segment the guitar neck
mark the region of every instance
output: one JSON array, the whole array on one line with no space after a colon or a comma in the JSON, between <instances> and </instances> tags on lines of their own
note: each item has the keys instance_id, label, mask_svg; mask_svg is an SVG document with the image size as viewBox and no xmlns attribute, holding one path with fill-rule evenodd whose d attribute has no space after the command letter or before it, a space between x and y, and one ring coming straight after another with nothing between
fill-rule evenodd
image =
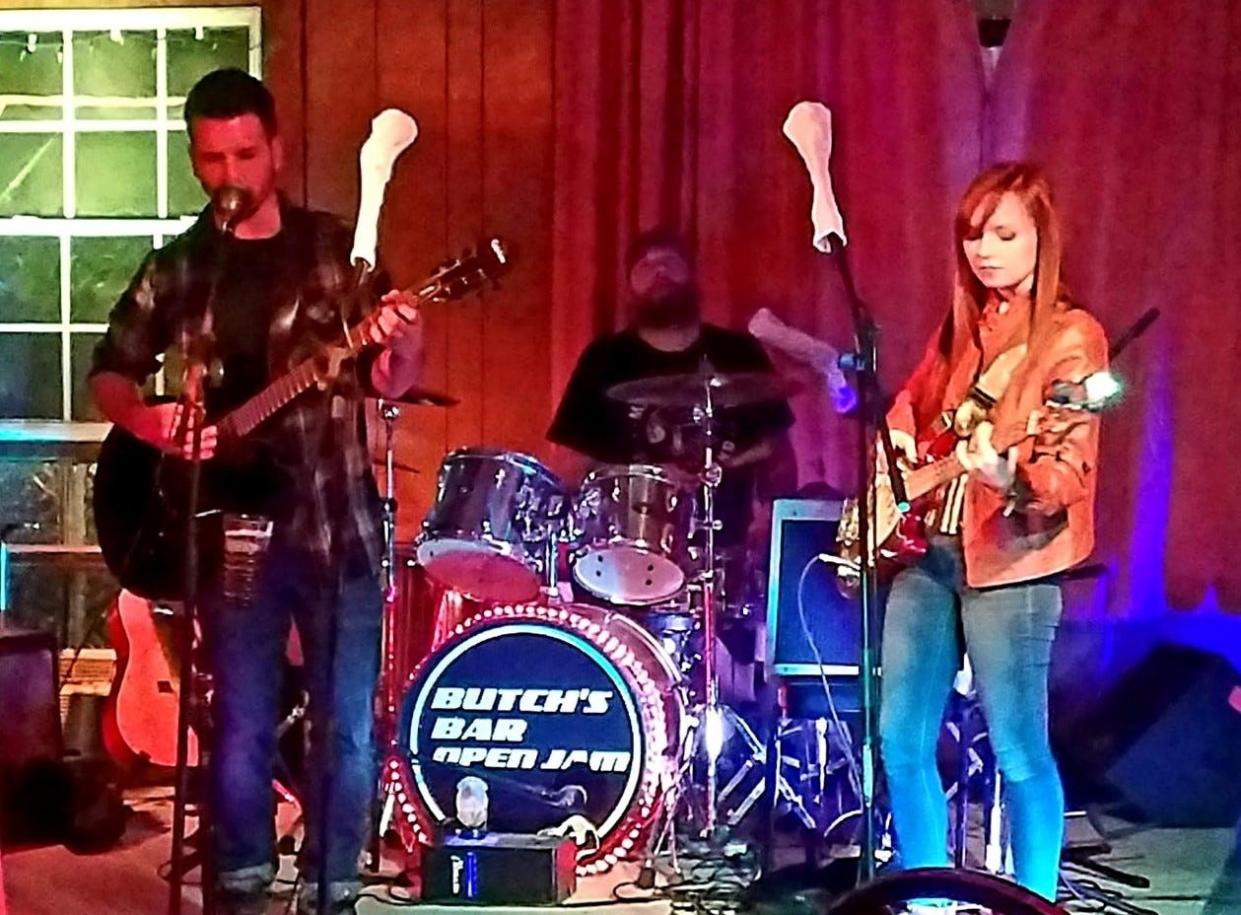
<instances>
[{"instance_id":1,"label":"guitar neck","mask_svg":"<svg viewBox=\"0 0 1241 915\"><path fill-rule=\"evenodd\" d=\"M320 375L315 358L307 358L296 365L291 371L281 376L220 420L217 425L221 434L236 438L244 437L282 408L318 383ZM366 343L370 331L377 319L378 312L374 312L346 331L343 347L347 349L350 355L356 355Z\"/></svg>"},{"instance_id":2,"label":"guitar neck","mask_svg":"<svg viewBox=\"0 0 1241 915\"><path fill-rule=\"evenodd\" d=\"M378 308L344 333L344 339L324 346L322 352L304 360L216 423L222 435L235 438L242 438L304 392L317 385L325 374L334 374L344 359L354 356L375 337L382 309ZM492 236L456 259L442 265L419 285L405 290L417 307L429 302L456 300L494 281L509 268L509 256L501 239Z\"/></svg>"},{"instance_id":3,"label":"guitar neck","mask_svg":"<svg viewBox=\"0 0 1241 915\"><path fill-rule=\"evenodd\" d=\"M905 485L908 499L913 502L965 473L966 469L954 452L952 455L930 464L918 468L906 474ZM1028 435L1027 424L1015 424L998 430L993 436L993 445L996 451L1002 453L1024 440Z\"/></svg>"}]
</instances>

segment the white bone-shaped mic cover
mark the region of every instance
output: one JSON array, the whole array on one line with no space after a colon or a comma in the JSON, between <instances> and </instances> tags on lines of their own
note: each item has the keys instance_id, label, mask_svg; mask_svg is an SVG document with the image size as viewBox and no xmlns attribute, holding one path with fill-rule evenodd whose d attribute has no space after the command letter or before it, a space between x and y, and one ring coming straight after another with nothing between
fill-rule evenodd
<instances>
[{"instance_id":1,"label":"white bone-shaped mic cover","mask_svg":"<svg viewBox=\"0 0 1241 915\"><path fill-rule=\"evenodd\" d=\"M372 269L375 265L379 217L386 189L395 161L418 137L418 127L413 117L400 109L390 108L382 111L372 120L370 133L362 146L359 157L360 179L360 192L351 262L365 261Z\"/></svg>"},{"instance_id":2,"label":"white bone-shaped mic cover","mask_svg":"<svg viewBox=\"0 0 1241 915\"><path fill-rule=\"evenodd\" d=\"M823 253L831 252L832 236L837 236L842 246L847 243L842 215L834 193L830 171L830 160L832 149L832 116L830 110L820 102L800 101L792 107L783 125L783 132L796 148L808 170L813 188L811 216L813 227L812 245Z\"/></svg>"}]
</instances>

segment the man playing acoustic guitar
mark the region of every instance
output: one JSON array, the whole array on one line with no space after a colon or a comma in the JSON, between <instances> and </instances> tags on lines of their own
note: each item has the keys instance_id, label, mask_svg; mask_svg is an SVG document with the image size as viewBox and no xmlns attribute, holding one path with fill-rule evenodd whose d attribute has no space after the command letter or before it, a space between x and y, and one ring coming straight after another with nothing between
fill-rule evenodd
<instances>
[{"instance_id":1,"label":"man playing acoustic guitar","mask_svg":"<svg viewBox=\"0 0 1241 915\"><path fill-rule=\"evenodd\" d=\"M249 595L232 594L217 580L205 583L203 623L214 688L211 804L220 901L225 912L266 912L274 851L272 773L282 662L291 619L296 621L305 656L313 735L303 864L317 865L320 823L326 819L326 867L333 911L351 910L359 888L357 862L366 834L376 777L372 747L372 696L379 667L381 600L377 571L381 555L380 505L364 436L363 396L399 396L419 380L422 363L422 327L415 299L405 292L385 294L378 318L367 325L370 343L355 363L290 403L243 440L248 459L229 473L226 500L230 510L271 520L271 540ZM175 459L190 452L177 405L146 406L140 387L159 368L162 355L207 336L212 342L205 358L223 370L218 383L205 388L206 414L210 422L251 397L319 343L335 340L371 306L376 289L353 290L349 230L333 216L293 206L275 188L282 157L272 96L260 82L237 69L209 73L190 91L185 108L193 171L212 202L189 231L148 256L111 313L109 331L95 352L89 387L102 412L122 429ZM307 867L299 911L315 911L317 872ZM226 444L211 424L200 434L204 459ZM150 493L137 493L136 504L115 509L137 511ZM210 327L202 327L207 299L211 301Z\"/></svg>"}]
</instances>

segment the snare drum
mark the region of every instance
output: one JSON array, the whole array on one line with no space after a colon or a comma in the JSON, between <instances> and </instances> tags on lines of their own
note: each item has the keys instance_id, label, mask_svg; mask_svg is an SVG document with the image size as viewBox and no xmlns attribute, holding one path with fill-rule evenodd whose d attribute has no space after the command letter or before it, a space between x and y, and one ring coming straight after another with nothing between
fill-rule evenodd
<instances>
[{"instance_id":1,"label":"snare drum","mask_svg":"<svg viewBox=\"0 0 1241 915\"><path fill-rule=\"evenodd\" d=\"M579 546L572 555L573 578L590 593L616 604L645 605L670 599L682 589L688 564L687 544L691 533L694 504L693 491L688 480L661 467L652 465L624 465L598 469L585 478L575 505L575 516L580 528Z\"/></svg>"},{"instance_id":2,"label":"snare drum","mask_svg":"<svg viewBox=\"0 0 1241 915\"><path fill-rule=\"evenodd\" d=\"M436 581L479 601L506 602L532 599L538 592L545 545L554 534L554 522L563 514L567 499L560 479L532 456L514 452L482 449L461 449L446 456L440 468L436 501L424 521L416 552L417 560Z\"/></svg>"}]
</instances>

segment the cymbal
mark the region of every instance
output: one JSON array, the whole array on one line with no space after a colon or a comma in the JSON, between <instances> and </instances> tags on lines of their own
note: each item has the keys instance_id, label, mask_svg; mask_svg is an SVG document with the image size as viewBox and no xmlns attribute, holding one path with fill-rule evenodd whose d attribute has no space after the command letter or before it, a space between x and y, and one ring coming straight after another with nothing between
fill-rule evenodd
<instances>
[{"instance_id":1,"label":"cymbal","mask_svg":"<svg viewBox=\"0 0 1241 915\"><path fill-rule=\"evenodd\" d=\"M419 469L412 465L400 460L394 460L393 465L394 470L398 472L404 472L416 474L420 473ZM386 468L386 461L382 458L372 458L372 465L377 468Z\"/></svg>"},{"instance_id":2,"label":"cymbal","mask_svg":"<svg viewBox=\"0 0 1241 915\"><path fill-rule=\"evenodd\" d=\"M616 401L643 406L670 407L691 407L704 405L706 388L710 388L713 405L718 408L729 408L752 404L783 400L800 390L801 384L773 373L761 372L700 372L639 379L614 385L607 390L607 396Z\"/></svg>"},{"instance_id":3,"label":"cymbal","mask_svg":"<svg viewBox=\"0 0 1241 915\"><path fill-rule=\"evenodd\" d=\"M433 389L414 386L400 396L385 398L384 399L391 402L409 405L445 407L452 407L459 404L459 398Z\"/></svg>"}]
</instances>

